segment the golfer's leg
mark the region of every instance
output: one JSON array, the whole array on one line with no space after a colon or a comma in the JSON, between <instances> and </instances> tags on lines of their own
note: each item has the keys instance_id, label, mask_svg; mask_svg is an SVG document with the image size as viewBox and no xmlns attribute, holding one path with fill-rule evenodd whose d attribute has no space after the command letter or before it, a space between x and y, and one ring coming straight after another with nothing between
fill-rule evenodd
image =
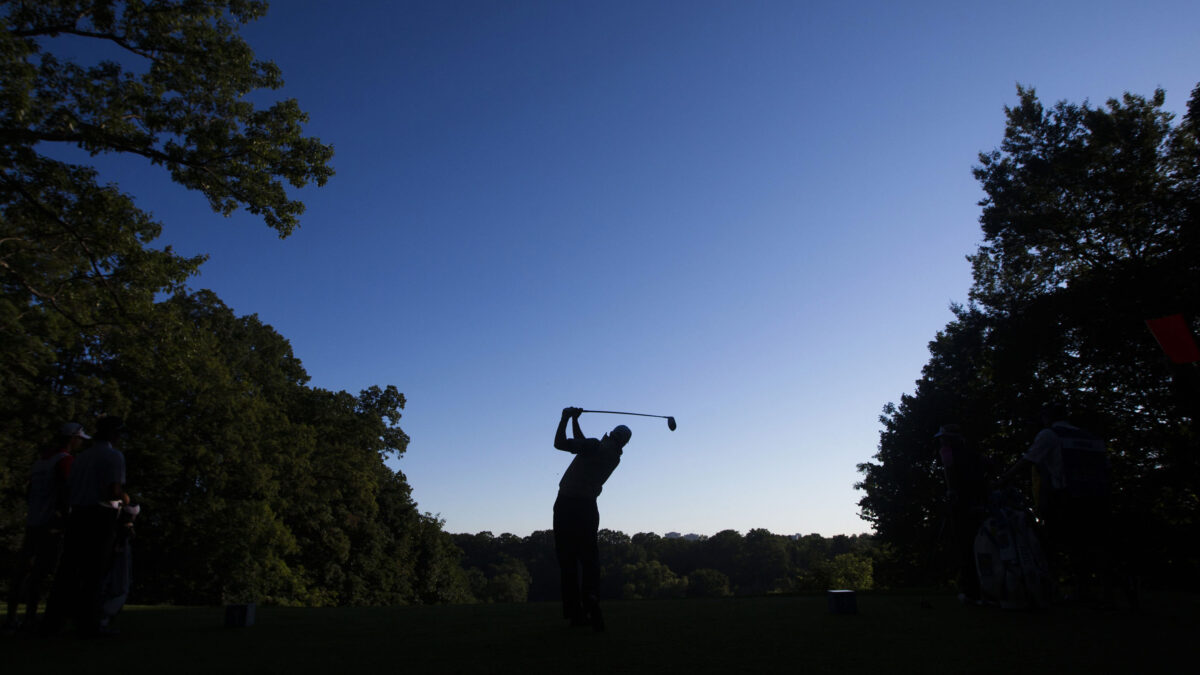
<instances>
[{"instance_id":1,"label":"golfer's leg","mask_svg":"<svg viewBox=\"0 0 1200 675\"><path fill-rule=\"evenodd\" d=\"M571 514L567 504L562 499L555 503L554 519L555 550L560 572L560 584L563 613L563 617L569 619L578 616L581 604L579 589L579 561L576 541L577 535L572 531Z\"/></svg>"},{"instance_id":2,"label":"golfer's leg","mask_svg":"<svg viewBox=\"0 0 1200 675\"><path fill-rule=\"evenodd\" d=\"M590 616L593 624L597 629L603 629L604 624L598 604L598 593L600 577L598 542L598 532L599 518L596 506L592 502L584 515L586 519L585 524L586 530L581 539L580 559L582 567L582 596L583 606Z\"/></svg>"},{"instance_id":3,"label":"golfer's leg","mask_svg":"<svg viewBox=\"0 0 1200 675\"><path fill-rule=\"evenodd\" d=\"M582 568L582 594L584 599L596 597L598 593L600 574L598 547L596 536L593 532L588 536L582 538L579 557Z\"/></svg>"}]
</instances>

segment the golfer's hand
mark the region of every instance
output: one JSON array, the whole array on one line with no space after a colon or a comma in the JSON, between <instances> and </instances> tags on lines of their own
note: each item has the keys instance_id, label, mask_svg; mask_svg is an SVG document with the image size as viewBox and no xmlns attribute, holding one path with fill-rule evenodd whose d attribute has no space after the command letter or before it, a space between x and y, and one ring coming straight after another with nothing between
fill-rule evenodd
<instances>
[{"instance_id":1,"label":"golfer's hand","mask_svg":"<svg viewBox=\"0 0 1200 675\"><path fill-rule=\"evenodd\" d=\"M566 418L578 418L583 412L581 408L573 407L568 407L563 409L563 416Z\"/></svg>"}]
</instances>

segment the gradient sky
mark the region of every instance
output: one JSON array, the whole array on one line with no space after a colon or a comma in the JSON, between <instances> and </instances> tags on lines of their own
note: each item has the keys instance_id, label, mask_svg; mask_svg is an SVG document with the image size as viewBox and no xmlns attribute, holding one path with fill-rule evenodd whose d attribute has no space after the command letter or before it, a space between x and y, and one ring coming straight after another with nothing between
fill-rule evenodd
<instances>
[{"instance_id":1,"label":"gradient sky","mask_svg":"<svg viewBox=\"0 0 1200 675\"><path fill-rule=\"evenodd\" d=\"M762 527L777 533L853 534L870 530L858 516L857 467L876 452L882 406L913 390L932 339L971 285L967 255L979 244L977 154L998 146L1017 82L1033 86L1047 103L1167 91L1167 108L1180 112L1200 76L1200 3L1190 2L773 2L392 2L275 0L268 16L243 31L258 55L281 66L287 85L278 95L297 98L312 117L307 131L334 145L336 175L324 189L300 192L308 207L300 230L284 241L245 212L225 220L151 166L105 159L105 172L166 225L162 243L212 256L193 286L212 289L241 315L255 313L289 339L318 387L356 391L373 384L394 384L409 397L402 425L413 441L399 462L421 510L440 515L448 531L528 534L551 526L551 505L570 456L552 448L554 428L564 405L674 415L680 428L671 433L662 419L583 415L584 432L597 437L619 422L634 430L622 462L600 496L601 526L626 532L714 532Z\"/></svg>"}]
</instances>

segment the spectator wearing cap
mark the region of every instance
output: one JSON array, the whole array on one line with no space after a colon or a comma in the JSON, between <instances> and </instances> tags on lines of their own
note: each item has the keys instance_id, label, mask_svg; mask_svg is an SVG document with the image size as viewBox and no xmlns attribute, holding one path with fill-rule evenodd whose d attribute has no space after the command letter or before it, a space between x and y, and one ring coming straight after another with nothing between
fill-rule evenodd
<instances>
[{"instance_id":1,"label":"spectator wearing cap","mask_svg":"<svg viewBox=\"0 0 1200 675\"><path fill-rule=\"evenodd\" d=\"M9 590L5 628L11 630L34 627L43 583L56 571L62 551L63 535L68 509L68 482L74 455L84 441L90 439L81 424L70 422L61 426L55 443L43 450L33 464L28 483L28 515L23 545L18 555ZM27 605L23 622L19 615L19 606L23 601Z\"/></svg>"},{"instance_id":2,"label":"spectator wearing cap","mask_svg":"<svg viewBox=\"0 0 1200 675\"><path fill-rule=\"evenodd\" d=\"M69 481L70 514L67 523L62 564L47 609L46 632L56 632L69 614L78 633L87 636L99 634L101 615L101 591L104 577L110 567L120 506L130 500L124 490L125 478L125 457L118 448L127 432L122 418L104 416L98 423L94 444L78 456L73 465Z\"/></svg>"},{"instance_id":3,"label":"spectator wearing cap","mask_svg":"<svg viewBox=\"0 0 1200 675\"><path fill-rule=\"evenodd\" d=\"M1101 605L1112 606L1114 585L1112 550L1104 543L1112 539L1111 480L1106 443L1102 438L1069 422L1066 407L1052 401L1041 408L1042 429L1022 457L1001 476L1001 483L1009 483L1018 475L1029 471L1032 478L1032 490L1039 519L1045 524L1045 543L1054 569L1067 577L1074 599L1093 599L1093 580L1102 584ZM1129 588L1131 604L1137 602Z\"/></svg>"},{"instance_id":4,"label":"spectator wearing cap","mask_svg":"<svg viewBox=\"0 0 1200 675\"><path fill-rule=\"evenodd\" d=\"M986 483L983 458L969 446L960 426L956 424L947 424L940 427L934 438L938 446L937 454L944 470L947 492L947 520L949 528L960 602L974 604L980 601L980 585L974 562L974 544L977 532L983 519L986 502Z\"/></svg>"}]
</instances>

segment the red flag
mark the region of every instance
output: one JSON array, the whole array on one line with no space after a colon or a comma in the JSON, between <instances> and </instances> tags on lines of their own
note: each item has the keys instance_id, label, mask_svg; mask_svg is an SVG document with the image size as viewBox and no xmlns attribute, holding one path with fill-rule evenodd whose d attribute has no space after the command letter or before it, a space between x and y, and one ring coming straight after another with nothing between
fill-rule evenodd
<instances>
[{"instance_id":1,"label":"red flag","mask_svg":"<svg viewBox=\"0 0 1200 675\"><path fill-rule=\"evenodd\" d=\"M1186 321L1180 313L1160 318L1147 320L1146 323L1160 345L1174 363L1180 364L1200 361L1200 351L1193 337Z\"/></svg>"}]
</instances>

